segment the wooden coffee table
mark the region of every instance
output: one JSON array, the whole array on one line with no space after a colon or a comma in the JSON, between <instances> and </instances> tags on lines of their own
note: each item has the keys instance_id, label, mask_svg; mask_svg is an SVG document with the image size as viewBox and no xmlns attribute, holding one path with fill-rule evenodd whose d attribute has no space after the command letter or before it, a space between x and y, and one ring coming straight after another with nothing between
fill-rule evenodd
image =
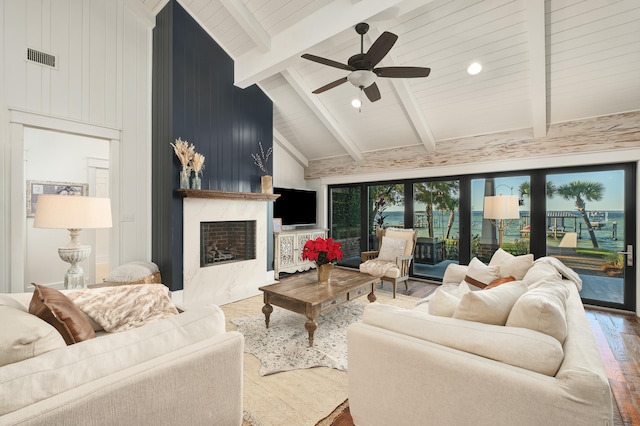
<instances>
[{"instance_id":1,"label":"wooden coffee table","mask_svg":"<svg viewBox=\"0 0 640 426\"><path fill-rule=\"evenodd\" d=\"M376 299L375 292L375 286L381 279L349 269L337 267L332 272L330 283L317 283L317 271L309 272L287 280L283 282L260 287L259 290L263 291L265 304L262 310L265 316L266 327L269 327L270 316L273 311L273 305L307 316L305 326L309 336L309 346L313 346L314 334L317 327L316 318L320 315L331 310L344 303L362 296L368 293L368 300L373 303Z\"/></svg>"}]
</instances>

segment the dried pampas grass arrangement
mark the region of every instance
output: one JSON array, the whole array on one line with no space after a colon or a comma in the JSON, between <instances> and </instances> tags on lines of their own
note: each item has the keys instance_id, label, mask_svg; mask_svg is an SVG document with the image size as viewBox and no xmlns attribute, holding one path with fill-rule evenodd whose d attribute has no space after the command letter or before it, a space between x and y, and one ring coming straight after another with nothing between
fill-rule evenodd
<instances>
[{"instance_id":1,"label":"dried pampas grass arrangement","mask_svg":"<svg viewBox=\"0 0 640 426\"><path fill-rule=\"evenodd\" d=\"M175 142L175 144L171 143L171 145L183 168L191 168L190 164L195 154L195 148L193 144L189 145L188 141L184 141L179 138Z\"/></svg>"},{"instance_id":2,"label":"dried pampas grass arrangement","mask_svg":"<svg viewBox=\"0 0 640 426\"><path fill-rule=\"evenodd\" d=\"M194 154L191 160L191 167L196 174L201 173L204 168L204 162L205 158L202 154L198 153L194 153Z\"/></svg>"}]
</instances>

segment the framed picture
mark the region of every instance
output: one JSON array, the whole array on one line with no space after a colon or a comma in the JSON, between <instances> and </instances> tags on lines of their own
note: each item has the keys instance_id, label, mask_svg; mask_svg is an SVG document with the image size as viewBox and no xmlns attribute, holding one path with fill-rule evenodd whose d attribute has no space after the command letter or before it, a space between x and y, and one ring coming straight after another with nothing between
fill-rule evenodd
<instances>
[{"instance_id":1,"label":"framed picture","mask_svg":"<svg viewBox=\"0 0 640 426\"><path fill-rule=\"evenodd\" d=\"M276 233L280 233L282 230L282 219L280 218L273 218L273 232Z\"/></svg>"},{"instance_id":2,"label":"framed picture","mask_svg":"<svg viewBox=\"0 0 640 426\"><path fill-rule=\"evenodd\" d=\"M88 183L82 183L61 182L43 181L37 181L27 180L27 194L26 198L27 202L27 217L34 217L36 212L38 196L42 194L49 194L83 196L88 196Z\"/></svg>"}]
</instances>

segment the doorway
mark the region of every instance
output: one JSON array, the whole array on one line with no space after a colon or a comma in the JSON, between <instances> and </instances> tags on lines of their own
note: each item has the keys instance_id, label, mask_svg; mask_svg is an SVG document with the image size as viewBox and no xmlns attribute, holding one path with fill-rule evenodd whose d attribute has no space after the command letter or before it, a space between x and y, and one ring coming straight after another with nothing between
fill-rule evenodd
<instances>
[{"instance_id":1,"label":"doorway","mask_svg":"<svg viewBox=\"0 0 640 426\"><path fill-rule=\"evenodd\" d=\"M546 210L545 235L547 255L555 257L579 273L583 283L580 293L584 303L627 310L635 310L635 258L634 254L635 228L635 168L632 164L594 169L582 169L546 174Z\"/></svg>"},{"instance_id":2,"label":"doorway","mask_svg":"<svg viewBox=\"0 0 640 426\"><path fill-rule=\"evenodd\" d=\"M26 181L49 182L64 182L87 186L89 196L109 197L109 144L108 140L24 126L24 173ZM33 227L33 216L27 213L25 234L26 240L24 286L29 289L30 283L44 284L57 288L63 288L63 278L70 265L60 259L56 249L69 241L69 230L57 229L38 229ZM95 230L86 228L80 235L81 242L92 247L91 256L80 264L84 271L87 284L98 282L109 273L110 229Z\"/></svg>"}]
</instances>

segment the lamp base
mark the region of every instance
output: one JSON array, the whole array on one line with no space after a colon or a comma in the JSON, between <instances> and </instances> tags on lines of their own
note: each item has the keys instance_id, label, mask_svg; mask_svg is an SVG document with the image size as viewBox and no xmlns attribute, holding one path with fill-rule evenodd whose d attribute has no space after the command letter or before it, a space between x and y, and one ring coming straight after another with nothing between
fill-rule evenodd
<instances>
[{"instance_id":1,"label":"lamp base","mask_svg":"<svg viewBox=\"0 0 640 426\"><path fill-rule=\"evenodd\" d=\"M71 264L71 266L67 271L65 275L64 284L64 289L82 288L86 288L86 285L83 268L77 263L84 261L91 254L91 246L85 245L79 245L81 246L63 247L58 248L58 252L61 259L66 262Z\"/></svg>"}]
</instances>

